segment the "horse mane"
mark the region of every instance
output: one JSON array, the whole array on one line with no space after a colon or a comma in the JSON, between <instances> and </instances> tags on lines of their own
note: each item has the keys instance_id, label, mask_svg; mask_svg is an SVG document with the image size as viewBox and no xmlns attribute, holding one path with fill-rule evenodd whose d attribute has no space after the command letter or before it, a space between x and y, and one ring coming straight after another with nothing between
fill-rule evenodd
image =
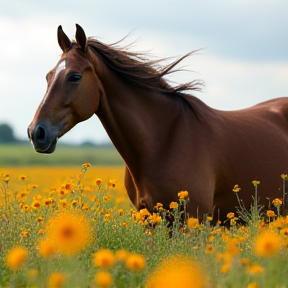
<instances>
[{"instance_id":1,"label":"horse mane","mask_svg":"<svg viewBox=\"0 0 288 288\"><path fill-rule=\"evenodd\" d=\"M161 65L167 58L152 61L148 59L145 53L137 53L129 51L130 45L121 48L118 44L124 39L110 45L104 44L94 38L88 38L88 45L92 50L100 55L110 68L115 71L127 80L143 88L164 93L182 95L184 96L184 91L200 91L203 84L201 81L197 80L175 86L170 85L163 77L167 75L179 71L183 71L180 69L172 69L184 59L196 52L196 51L190 52L167 65Z\"/></svg>"}]
</instances>

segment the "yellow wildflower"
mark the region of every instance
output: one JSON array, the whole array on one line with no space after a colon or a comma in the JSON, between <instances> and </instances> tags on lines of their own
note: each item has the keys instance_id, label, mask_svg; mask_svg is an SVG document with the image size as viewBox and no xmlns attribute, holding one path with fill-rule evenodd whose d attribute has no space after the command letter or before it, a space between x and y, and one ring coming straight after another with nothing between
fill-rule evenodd
<instances>
[{"instance_id":1,"label":"yellow wildflower","mask_svg":"<svg viewBox=\"0 0 288 288\"><path fill-rule=\"evenodd\" d=\"M229 212L227 215L228 220L229 219L234 218L235 214L233 212Z\"/></svg>"},{"instance_id":2,"label":"yellow wildflower","mask_svg":"<svg viewBox=\"0 0 288 288\"><path fill-rule=\"evenodd\" d=\"M22 231L20 235L24 238L27 238L29 235L29 231L23 231L23 233Z\"/></svg>"},{"instance_id":3,"label":"yellow wildflower","mask_svg":"<svg viewBox=\"0 0 288 288\"><path fill-rule=\"evenodd\" d=\"M284 179L288 177L288 175L286 174L281 174L281 178Z\"/></svg>"},{"instance_id":4,"label":"yellow wildflower","mask_svg":"<svg viewBox=\"0 0 288 288\"><path fill-rule=\"evenodd\" d=\"M28 178L24 175L21 175L17 178L21 181L24 181Z\"/></svg>"},{"instance_id":5,"label":"yellow wildflower","mask_svg":"<svg viewBox=\"0 0 288 288\"><path fill-rule=\"evenodd\" d=\"M109 180L108 183L108 187L110 187L114 188L116 185L116 181L114 178L113 180Z\"/></svg>"},{"instance_id":6,"label":"yellow wildflower","mask_svg":"<svg viewBox=\"0 0 288 288\"><path fill-rule=\"evenodd\" d=\"M267 257L271 256L279 251L281 247L281 239L279 235L269 230L267 230L258 235L255 241L255 245L254 249L256 254L263 257Z\"/></svg>"},{"instance_id":7,"label":"yellow wildflower","mask_svg":"<svg viewBox=\"0 0 288 288\"><path fill-rule=\"evenodd\" d=\"M276 217L277 216L273 210L267 210L266 213L267 217Z\"/></svg>"},{"instance_id":8,"label":"yellow wildflower","mask_svg":"<svg viewBox=\"0 0 288 288\"><path fill-rule=\"evenodd\" d=\"M143 256L139 254L133 253L134 254L129 254L125 261L126 263L126 267L130 270L135 270L139 271L143 269L145 266L146 262Z\"/></svg>"},{"instance_id":9,"label":"yellow wildflower","mask_svg":"<svg viewBox=\"0 0 288 288\"><path fill-rule=\"evenodd\" d=\"M20 267L21 265L27 257L28 255L28 253L26 249L22 247L18 247L11 249L7 257L6 262L7 266L13 270L17 271Z\"/></svg>"},{"instance_id":10,"label":"yellow wildflower","mask_svg":"<svg viewBox=\"0 0 288 288\"><path fill-rule=\"evenodd\" d=\"M95 181L96 185L98 186L102 185L104 181L100 178L97 178Z\"/></svg>"},{"instance_id":11,"label":"yellow wildflower","mask_svg":"<svg viewBox=\"0 0 288 288\"><path fill-rule=\"evenodd\" d=\"M129 254L129 252L127 250L123 249L116 251L115 256L118 261L125 261L127 258Z\"/></svg>"},{"instance_id":12,"label":"yellow wildflower","mask_svg":"<svg viewBox=\"0 0 288 288\"><path fill-rule=\"evenodd\" d=\"M180 199L184 199L188 198L188 191L180 191L178 194L178 198Z\"/></svg>"},{"instance_id":13,"label":"yellow wildflower","mask_svg":"<svg viewBox=\"0 0 288 288\"><path fill-rule=\"evenodd\" d=\"M260 184L260 181L254 180L253 179L252 183L255 187L256 186Z\"/></svg>"},{"instance_id":14,"label":"yellow wildflower","mask_svg":"<svg viewBox=\"0 0 288 288\"><path fill-rule=\"evenodd\" d=\"M92 166L90 163L85 163L81 166L85 169L86 169Z\"/></svg>"},{"instance_id":15,"label":"yellow wildflower","mask_svg":"<svg viewBox=\"0 0 288 288\"><path fill-rule=\"evenodd\" d=\"M280 234L284 237L286 237L284 238L288 237L288 228L284 228L280 230Z\"/></svg>"},{"instance_id":16,"label":"yellow wildflower","mask_svg":"<svg viewBox=\"0 0 288 288\"><path fill-rule=\"evenodd\" d=\"M93 261L95 266L99 267L112 268L114 265L115 261L115 257L113 253L110 250L106 249L102 249L100 250L94 254L94 256Z\"/></svg>"},{"instance_id":17,"label":"yellow wildflower","mask_svg":"<svg viewBox=\"0 0 288 288\"><path fill-rule=\"evenodd\" d=\"M53 273L49 276L48 283L48 288L60 288L64 286L66 278L65 274L61 273Z\"/></svg>"},{"instance_id":18,"label":"yellow wildflower","mask_svg":"<svg viewBox=\"0 0 288 288\"><path fill-rule=\"evenodd\" d=\"M192 218L188 218L187 223L188 227L191 229L197 228L199 226L199 222L198 218L196 218L190 217Z\"/></svg>"},{"instance_id":19,"label":"yellow wildflower","mask_svg":"<svg viewBox=\"0 0 288 288\"><path fill-rule=\"evenodd\" d=\"M109 272L101 271L97 273L95 277L95 281L97 285L97 287L106 288L112 285L112 278L110 273Z\"/></svg>"},{"instance_id":20,"label":"yellow wildflower","mask_svg":"<svg viewBox=\"0 0 288 288\"><path fill-rule=\"evenodd\" d=\"M248 288L259 288L259 286L257 282L251 282L253 283L249 283L247 287Z\"/></svg>"},{"instance_id":21,"label":"yellow wildflower","mask_svg":"<svg viewBox=\"0 0 288 288\"><path fill-rule=\"evenodd\" d=\"M171 202L169 206L170 209L174 209L178 208L178 203L176 202Z\"/></svg>"},{"instance_id":22,"label":"yellow wildflower","mask_svg":"<svg viewBox=\"0 0 288 288\"><path fill-rule=\"evenodd\" d=\"M282 202L279 198L275 198L272 202L272 203L275 207L279 206L278 207L283 204L282 203Z\"/></svg>"},{"instance_id":23,"label":"yellow wildflower","mask_svg":"<svg viewBox=\"0 0 288 288\"><path fill-rule=\"evenodd\" d=\"M46 241L41 241L39 244L39 253L45 258L46 258L52 255L54 251L54 246L52 242Z\"/></svg>"},{"instance_id":24,"label":"yellow wildflower","mask_svg":"<svg viewBox=\"0 0 288 288\"><path fill-rule=\"evenodd\" d=\"M80 251L86 247L90 243L92 230L89 222L83 214L73 214L69 212L66 212L54 217L48 222L47 226L47 240L55 243L55 249L59 252L68 255L76 253Z\"/></svg>"},{"instance_id":25,"label":"yellow wildflower","mask_svg":"<svg viewBox=\"0 0 288 288\"><path fill-rule=\"evenodd\" d=\"M123 209L119 209L117 212L118 215L124 215L124 213L125 213Z\"/></svg>"},{"instance_id":26,"label":"yellow wildflower","mask_svg":"<svg viewBox=\"0 0 288 288\"><path fill-rule=\"evenodd\" d=\"M247 269L247 273L252 275L259 274L263 273L264 272L264 268L260 265L258 264L254 264L250 266Z\"/></svg>"},{"instance_id":27,"label":"yellow wildflower","mask_svg":"<svg viewBox=\"0 0 288 288\"><path fill-rule=\"evenodd\" d=\"M209 244L208 244L205 249L205 253L208 254L214 253L215 249L215 247L213 245Z\"/></svg>"},{"instance_id":28,"label":"yellow wildflower","mask_svg":"<svg viewBox=\"0 0 288 288\"><path fill-rule=\"evenodd\" d=\"M233 192L238 193L241 189L237 184L233 186L235 187L232 189Z\"/></svg>"},{"instance_id":29,"label":"yellow wildflower","mask_svg":"<svg viewBox=\"0 0 288 288\"><path fill-rule=\"evenodd\" d=\"M181 255L177 255L164 259L156 269L149 277L145 287L148 288L162 287L169 288L185 288L189 287L198 288L202 288L206 287L207 282L204 274L202 268L199 263L192 261L192 260Z\"/></svg>"}]
</instances>

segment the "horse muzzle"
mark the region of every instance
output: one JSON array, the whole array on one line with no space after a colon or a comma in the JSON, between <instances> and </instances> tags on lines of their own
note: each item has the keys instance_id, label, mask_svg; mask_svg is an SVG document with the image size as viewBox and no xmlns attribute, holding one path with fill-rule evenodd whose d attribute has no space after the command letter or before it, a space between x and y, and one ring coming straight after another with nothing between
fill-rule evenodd
<instances>
[{"instance_id":1,"label":"horse muzzle","mask_svg":"<svg viewBox=\"0 0 288 288\"><path fill-rule=\"evenodd\" d=\"M58 138L58 129L54 126L47 122L41 121L34 125L33 122L30 125L27 130L28 136L35 150L40 153L50 154L53 153L56 147L57 142Z\"/></svg>"}]
</instances>

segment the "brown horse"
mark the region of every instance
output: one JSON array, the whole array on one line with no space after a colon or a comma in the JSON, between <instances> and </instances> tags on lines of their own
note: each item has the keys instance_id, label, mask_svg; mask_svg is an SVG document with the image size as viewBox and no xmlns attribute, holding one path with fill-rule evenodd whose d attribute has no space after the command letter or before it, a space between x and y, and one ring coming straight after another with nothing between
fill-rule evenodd
<instances>
[{"instance_id":1,"label":"brown horse","mask_svg":"<svg viewBox=\"0 0 288 288\"><path fill-rule=\"evenodd\" d=\"M144 56L121 49L116 45L108 46L92 38L87 39L83 29L76 24L76 41L70 41L59 25L58 30L58 41L63 53L58 63L47 75L48 86L44 97L28 129L28 135L36 151L42 153L52 153L56 146L57 139L67 132L79 122L87 119L95 113L99 118L116 148L126 163L125 184L130 199L138 209L146 207L151 213L156 202L161 202L167 209L171 201L177 201L177 193L182 190L188 190L190 200L187 208L190 215L202 217L205 212L220 211L222 220L227 213L234 210L238 203L232 189L238 183L242 190L238 194L248 208L254 193L253 180L260 180L260 203L267 204L269 198L282 197L281 186L282 181L280 174L288 172L288 98L282 98L271 100L243 110L229 112L212 109L193 96L189 95L184 91L199 89L199 83L193 82L173 87L162 78L171 72L176 64L192 53L186 55L167 66L161 68L159 62L146 61Z\"/></svg>"}]
</instances>

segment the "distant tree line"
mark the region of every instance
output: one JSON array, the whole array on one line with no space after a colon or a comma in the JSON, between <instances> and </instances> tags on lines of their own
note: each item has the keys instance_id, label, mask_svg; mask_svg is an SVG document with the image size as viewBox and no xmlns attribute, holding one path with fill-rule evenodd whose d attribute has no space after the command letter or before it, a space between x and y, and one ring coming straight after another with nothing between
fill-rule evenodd
<instances>
[{"instance_id":1,"label":"distant tree line","mask_svg":"<svg viewBox=\"0 0 288 288\"><path fill-rule=\"evenodd\" d=\"M15 137L14 134L12 127L8 124L4 123L5 124L0 124L0 143L13 143L20 142L20 140Z\"/></svg>"}]
</instances>

